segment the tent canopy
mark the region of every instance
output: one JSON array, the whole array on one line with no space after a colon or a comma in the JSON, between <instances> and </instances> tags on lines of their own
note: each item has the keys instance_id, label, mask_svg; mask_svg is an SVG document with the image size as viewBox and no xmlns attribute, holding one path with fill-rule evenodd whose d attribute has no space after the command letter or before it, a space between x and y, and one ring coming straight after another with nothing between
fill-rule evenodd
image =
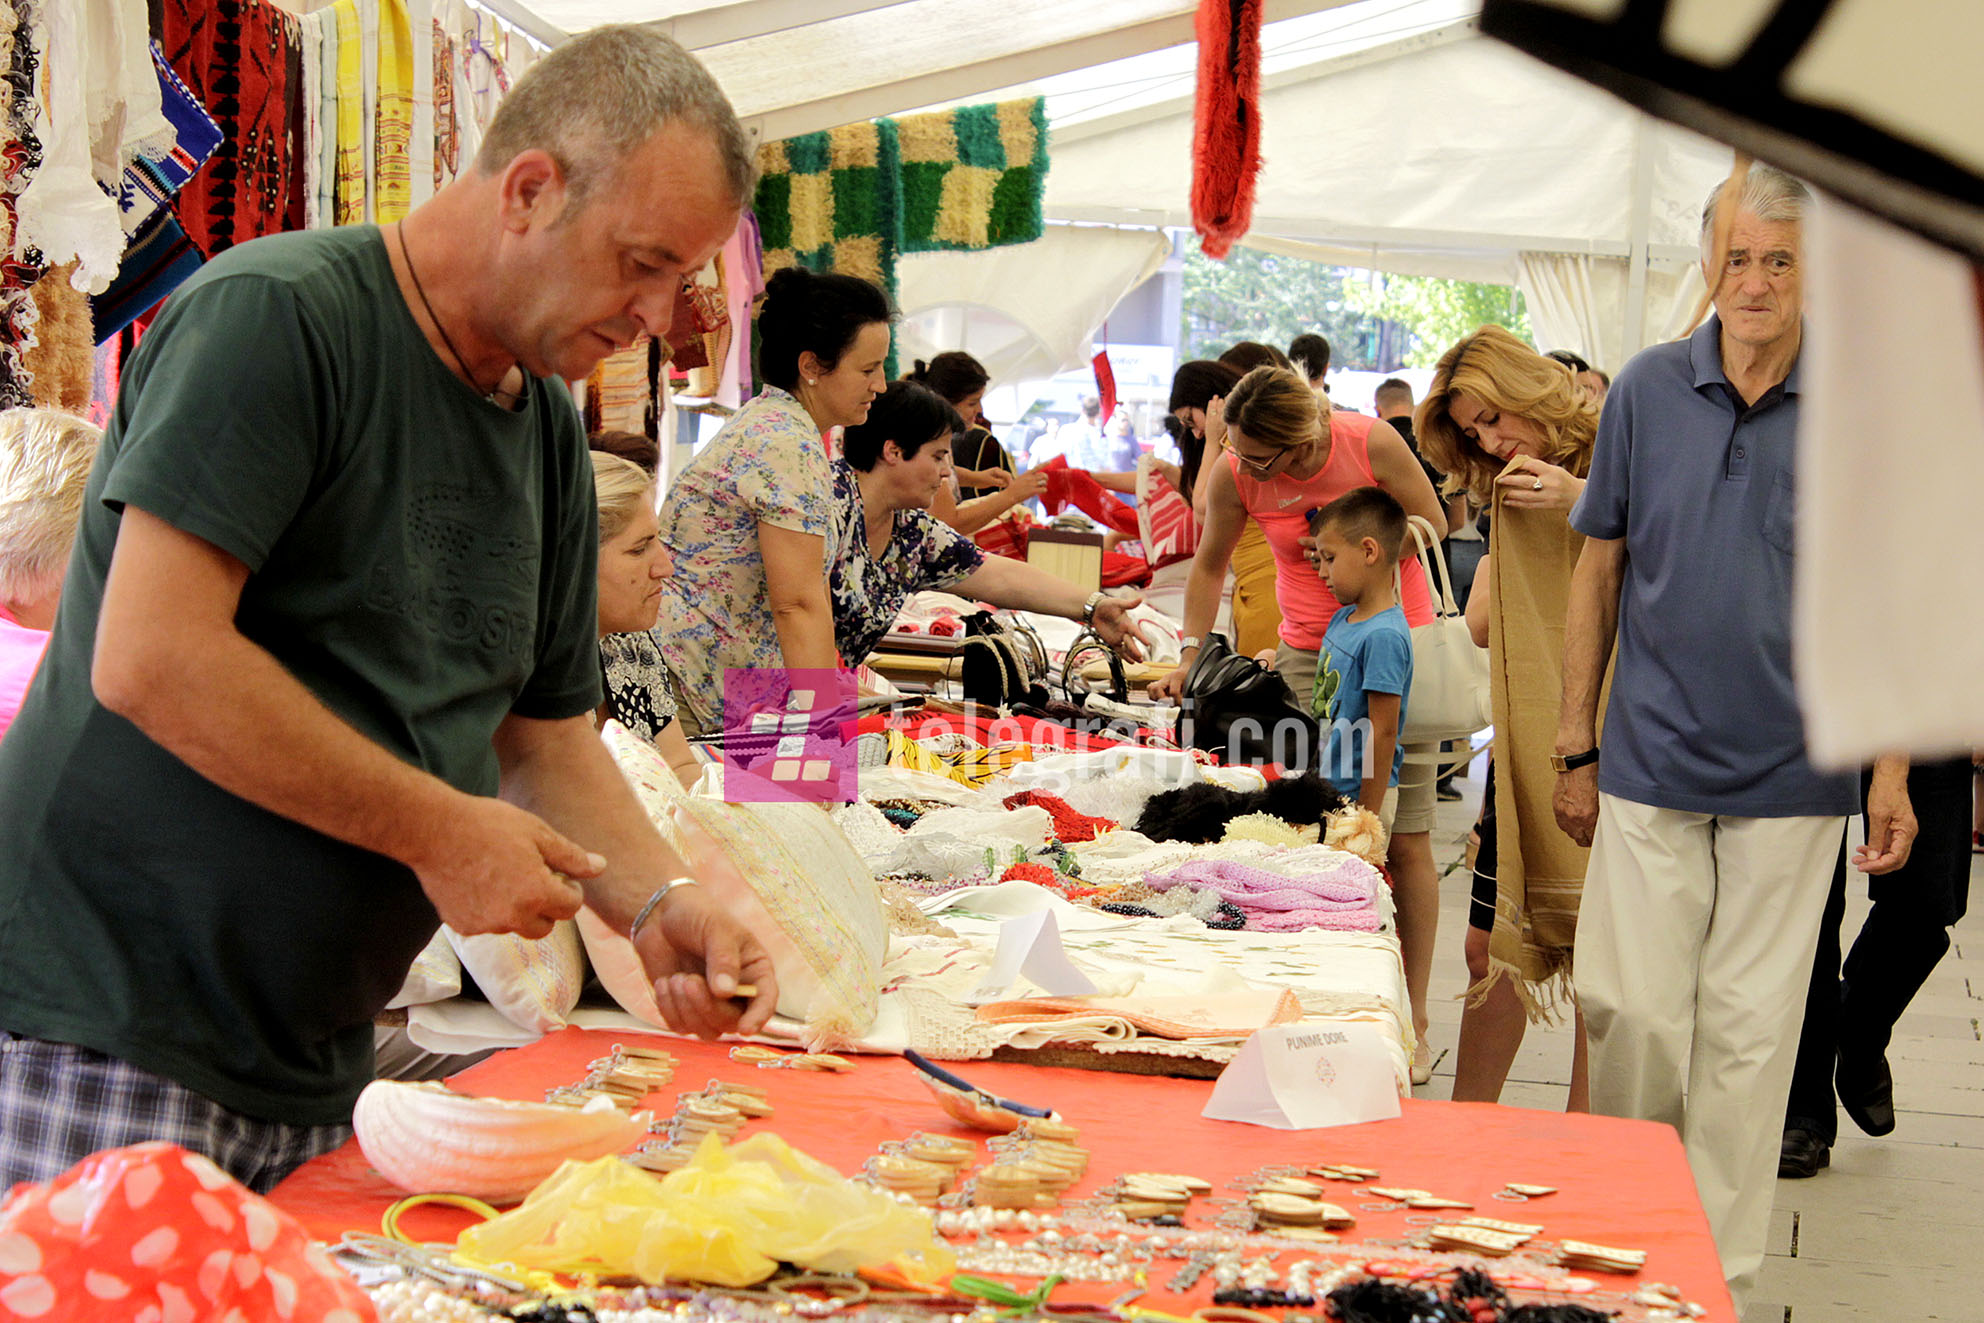
<instances>
[{"instance_id":1,"label":"tent canopy","mask_svg":"<svg viewBox=\"0 0 1984 1323\"><path fill-rule=\"evenodd\" d=\"M1399 273L1514 283L1526 292L1539 339L1614 367L1644 344L1676 334L1699 298L1695 235L1700 201L1729 168L1729 150L1645 116L1600 91L1480 35L1477 0L1267 0L1264 6L1263 160L1250 245L1287 255ZM1048 219L1140 228L1188 226L1194 68L1191 0L763 0L476 0L551 40L603 21L660 21L708 63L753 131L770 140L881 115L1025 95L1045 95L1052 132ZM973 255L981 289L1020 284L1033 254L1032 246ZM1101 265L1066 301L1086 307L1141 259L1126 236L1120 261ZM904 281L907 315L939 310L911 300L942 296L943 280ZM1030 327L1038 346L1074 344L1065 327Z\"/></svg>"}]
</instances>

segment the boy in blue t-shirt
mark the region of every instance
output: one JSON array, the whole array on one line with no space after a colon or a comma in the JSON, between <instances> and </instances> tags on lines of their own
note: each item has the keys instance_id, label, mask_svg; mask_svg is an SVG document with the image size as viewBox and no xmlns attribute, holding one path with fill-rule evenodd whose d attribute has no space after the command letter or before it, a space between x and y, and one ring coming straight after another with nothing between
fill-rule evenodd
<instances>
[{"instance_id":1,"label":"boy in blue t-shirt","mask_svg":"<svg viewBox=\"0 0 1984 1323\"><path fill-rule=\"evenodd\" d=\"M1320 648L1312 710L1329 732L1323 774L1341 794L1378 814L1389 832L1396 808L1398 779L1404 753L1397 737L1404 720L1413 667L1410 629L1395 596L1394 574L1406 528L1406 514L1396 500L1377 487L1360 487L1344 494L1313 515L1310 528L1317 540L1319 570L1343 607L1330 619Z\"/></svg>"}]
</instances>

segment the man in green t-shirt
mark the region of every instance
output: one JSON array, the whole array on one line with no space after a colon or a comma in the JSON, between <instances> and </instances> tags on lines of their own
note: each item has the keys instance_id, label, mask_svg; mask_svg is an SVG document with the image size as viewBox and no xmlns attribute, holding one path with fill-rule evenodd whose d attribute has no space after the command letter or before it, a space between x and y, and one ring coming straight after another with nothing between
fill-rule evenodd
<instances>
[{"instance_id":1,"label":"man in green t-shirt","mask_svg":"<svg viewBox=\"0 0 1984 1323\"><path fill-rule=\"evenodd\" d=\"M598 701L594 494L582 428L561 378L581 377L617 346L667 330L678 286L729 238L755 174L747 139L709 73L666 36L626 26L592 31L547 55L505 99L470 170L397 225L275 236L222 253L172 299L130 363L91 485L47 659L0 760L0 1185L51 1176L98 1148L163 1138L200 1150L257 1190L344 1138L353 1100L371 1073L371 1023L440 919L460 932L541 935L584 903L634 940L673 1025L706 1035L763 1025L777 997L769 958L747 931L684 879L590 726ZM731 998L741 981L757 985L748 1007Z\"/></svg>"}]
</instances>

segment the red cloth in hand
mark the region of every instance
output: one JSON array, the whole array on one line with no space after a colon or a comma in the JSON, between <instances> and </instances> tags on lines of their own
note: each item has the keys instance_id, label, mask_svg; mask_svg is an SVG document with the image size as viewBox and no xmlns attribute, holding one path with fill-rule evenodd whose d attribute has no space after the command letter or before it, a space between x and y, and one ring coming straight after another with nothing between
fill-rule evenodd
<instances>
[{"instance_id":1,"label":"red cloth in hand","mask_svg":"<svg viewBox=\"0 0 1984 1323\"><path fill-rule=\"evenodd\" d=\"M1065 506L1071 504L1113 531L1135 539L1139 534L1135 508L1118 500L1101 486L1090 472L1068 467L1065 456L1057 456L1037 468L1047 476L1047 489L1040 499L1049 516L1058 515Z\"/></svg>"},{"instance_id":2,"label":"red cloth in hand","mask_svg":"<svg viewBox=\"0 0 1984 1323\"><path fill-rule=\"evenodd\" d=\"M984 553L1022 560L1026 559L1027 529L1024 523L1017 519L999 519L986 526L973 535L973 541Z\"/></svg>"},{"instance_id":3,"label":"red cloth in hand","mask_svg":"<svg viewBox=\"0 0 1984 1323\"><path fill-rule=\"evenodd\" d=\"M1144 586L1150 582L1152 575L1151 565L1143 557L1117 552L1105 552L1101 568L1099 581L1101 587Z\"/></svg>"}]
</instances>

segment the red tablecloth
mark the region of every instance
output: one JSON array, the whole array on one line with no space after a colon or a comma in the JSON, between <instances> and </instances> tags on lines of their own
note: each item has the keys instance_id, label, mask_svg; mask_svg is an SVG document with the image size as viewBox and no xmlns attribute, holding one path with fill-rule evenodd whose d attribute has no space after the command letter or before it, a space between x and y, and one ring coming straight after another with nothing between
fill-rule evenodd
<instances>
[{"instance_id":1,"label":"red tablecloth","mask_svg":"<svg viewBox=\"0 0 1984 1323\"><path fill-rule=\"evenodd\" d=\"M1546 1238L1571 1238L1649 1251L1641 1281L1673 1283L1708 1309L1714 1323L1733 1323L1734 1315L1679 1138L1665 1125L1489 1105L1407 1100L1398 1120L1324 1130L1288 1132L1201 1118L1210 1082L1004 1064L968 1063L959 1071L996 1094L1055 1109L1079 1128L1094 1161L1076 1196L1129 1170L1188 1172L1220 1186L1265 1164L1339 1162L1379 1169L1382 1185L1420 1188L1473 1203L1479 1215L1546 1224ZM762 1069L729 1060L727 1047L696 1042L642 1038L680 1056L675 1082L649 1105L672 1111L675 1088L694 1092L714 1079L746 1080L769 1091L777 1113L761 1123L801 1149L850 1174L884 1142L924 1130L971 1136L941 1112L907 1063L897 1058L860 1058L852 1074L824 1074ZM367 1164L354 1141L293 1173L271 1196L321 1238L334 1241L348 1229L377 1230L382 1211L401 1195ZM480 1095L534 1100L555 1085L576 1081L620 1036L570 1029L491 1059L454 1078L455 1087ZM1354 1238L1405 1238L1417 1233L1406 1211L1361 1211L1376 1198L1333 1184L1331 1197L1358 1214ZM469 1214L427 1206L410 1211L401 1224L415 1238L448 1240L468 1224ZM1499 1203L1490 1196L1509 1181L1557 1186L1559 1193L1524 1204Z\"/></svg>"}]
</instances>

